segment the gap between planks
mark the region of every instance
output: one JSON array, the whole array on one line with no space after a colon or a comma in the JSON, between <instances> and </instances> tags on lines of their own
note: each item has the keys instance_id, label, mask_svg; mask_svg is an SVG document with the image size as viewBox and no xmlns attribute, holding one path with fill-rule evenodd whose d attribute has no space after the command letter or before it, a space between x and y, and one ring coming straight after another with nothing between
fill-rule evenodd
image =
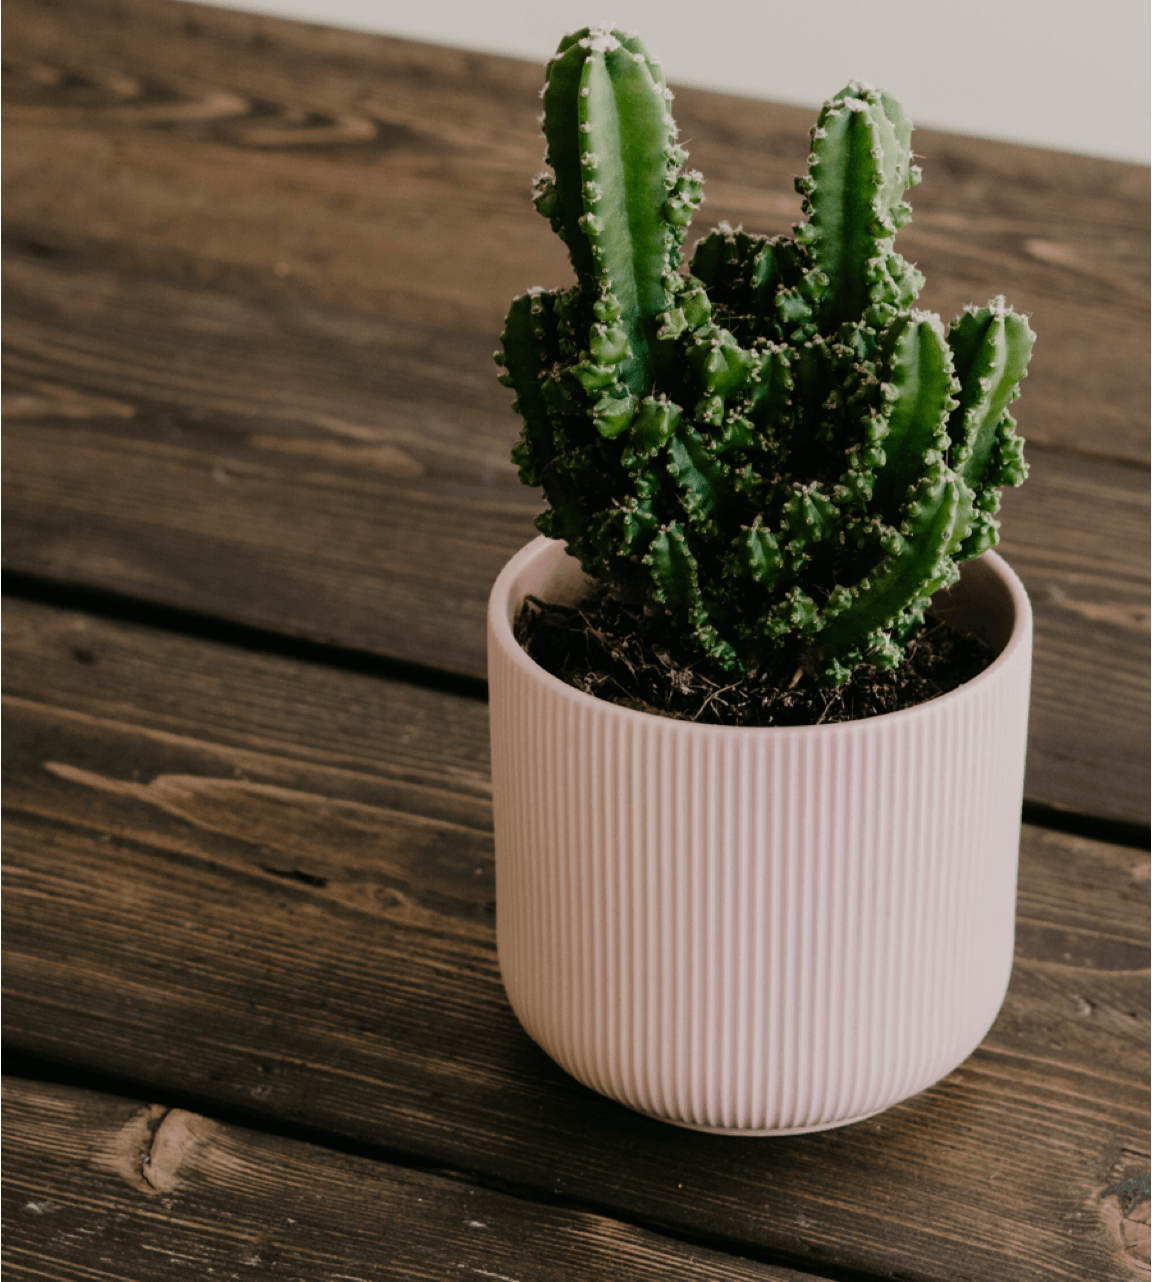
<instances>
[{"instance_id":1,"label":"gap between planks","mask_svg":"<svg viewBox=\"0 0 1152 1282\"><path fill-rule=\"evenodd\" d=\"M226 645L252 653L283 657L332 669L405 682L420 687L487 703L488 687L486 679L337 644L286 634L177 607L163 605L111 591L79 585L64 584L18 571L7 571L3 581L3 597L87 613L103 620L133 624L172 634ZM1024 798L1021 822L1041 828L1138 850L1152 849L1152 826L1111 819Z\"/></svg>"}]
</instances>

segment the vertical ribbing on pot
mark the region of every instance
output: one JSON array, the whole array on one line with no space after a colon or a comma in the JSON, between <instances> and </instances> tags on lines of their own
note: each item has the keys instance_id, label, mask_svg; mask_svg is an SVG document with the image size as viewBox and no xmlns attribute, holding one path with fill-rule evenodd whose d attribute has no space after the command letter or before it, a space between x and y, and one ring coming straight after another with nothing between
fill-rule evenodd
<instances>
[{"instance_id":1,"label":"vertical ribbing on pot","mask_svg":"<svg viewBox=\"0 0 1152 1282\"><path fill-rule=\"evenodd\" d=\"M855 1120L916 1093L952 1069L980 1042L1002 1002L1011 964L1016 866L1028 691L1029 645L1015 640L987 673L954 694L909 711L840 726L748 731L696 725L623 709L575 691L536 667L510 637L511 611L527 592L546 596L556 574L568 573L558 546L540 540L511 563L494 591L489 624L499 956L509 998L526 1031L575 1078L634 1108L687 1125L751 1134L813 1129ZM1027 613L1026 599L1000 584L1004 571L972 563L969 590Z\"/></svg>"}]
</instances>

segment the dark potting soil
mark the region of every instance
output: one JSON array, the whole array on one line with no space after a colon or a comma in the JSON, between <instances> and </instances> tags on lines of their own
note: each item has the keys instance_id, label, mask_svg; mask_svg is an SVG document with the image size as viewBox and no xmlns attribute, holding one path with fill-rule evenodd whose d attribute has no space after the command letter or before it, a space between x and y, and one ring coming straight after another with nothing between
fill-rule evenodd
<instances>
[{"instance_id":1,"label":"dark potting soil","mask_svg":"<svg viewBox=\"0 0 1152 1282\"><path fill-rule=\"evenodd\" d=\"M754 726L792 726L825 724L866 718L918 705L959 687L989 666L997 652L978 638L959 632L929 611L921 634L908 644L905 660L895 669L882 670L868 664L860 665L845 684L837 688L820 687L813 676L793 661L784 669L767 665L744 673L730 673L718 668L703 652L675 656L644 628L643 607L627 605L616 599L605 585L600 585L577 607L554 605L528 596L515 621L515 636L532 660L573 687L622 706L679 719L715 724Z\"/></svg>"}]
</instances>

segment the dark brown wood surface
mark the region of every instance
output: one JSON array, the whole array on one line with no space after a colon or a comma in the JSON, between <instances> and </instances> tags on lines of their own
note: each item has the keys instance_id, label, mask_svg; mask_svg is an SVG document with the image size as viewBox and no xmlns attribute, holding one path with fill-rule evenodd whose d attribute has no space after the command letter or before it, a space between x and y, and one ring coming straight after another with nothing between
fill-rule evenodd
<instances>
[{"instance_id":1,"label":"dark brown wood surface","mask_svg":"<svg viewBox=\"0 0 1152 1282\"><path fill-rule=\"evenodd\" d=\"M527 201L527 183L542 161L536 118L540 69L526 63L150 0L93 0L81 7L13 0L6 6L6 343L5 568L60 585L79 585L463 674L482 676L484 599L501 563L531 535L539 498L519 485L507 455L518 428L489 359L509 299L532 283L556 284L568 276L561 245ZM1036 803L1129 823L1147 824L1147 169L922 131L915 138L926 171L901 248L929 277L922 301L946 315L1003 291L1041 335L1018 417L1031 446L1032 479L1005 501L1003 549L1029 586L1039 620L1027 797ZM785 231L800 214L791 179L803 166L810 112L681 90L676 112L709 186L702 225L725 218L761 232Z\"/></svg>"},{"instance_id":2,"label":"dark brown wood surface","mask_svg":"<svg viewBox=\"0 0 1152 1282\"><path fill-rule=\"evenodd\" d=\"M4 1047L21 1074L5 1083L5 1277L255 1277L720 1278L1044 1282L1148 1278L1148 1194L1130 1191L1149 1173L1147 755L1148 169L923 131L915 139L926 173L900 247L929 277L921 302L947 315L1003 291L1041 335L1019 412L1033 475L1004 501L1003 550L1027 583L1038 622L1026 798L1022 853L1015 970L1002 1012L977 1053L931 1090L865 1123L821 1134L757 1142L691 1133L634 1114L576 1084L532 1044L507 1007L496 958L483 617L491 579L532 530L539 497L519 485L507 455L518 428L490 359L511 296L568 279L562 246L529 205L528 183L541 164L537 65L159 0L5 0L4 410L5 744ZM795 222L811 112L682 90L675 111L708 188L701 228L723 219L771 234Z\"/></svg>"},{"instance_id":3,"label":"dark brown wood surface","mask_svg":"<svg viewBox=\"0 0 1152 1282\"><path fill-rule=\"evenodd\" d=\"M820 1282L817 1278L759 1264L670 1239L595 1214L535 1203L432 1172L413 1170L231 1125L177 1107L8 1077L4 1083L4 1275L8 1280L49 1277L60 1282L196 1279L272 1276L299 1282L425 1281L432 1278L498 1279L504 1282L550 1282L565 1278L602 1282L667 1282Z\"/></svg>"},{"instance_id":4,"label":"dark brown wood surface","mask_svg":"<svg viewBox=\"0 0 1152 1282\"><path fill-rule=\"evenodd\" d=\"M980 1050L933 1089L869 1122L824 1134L758 1143L690 1133L635 1115L576 1084L539 1052L517 1025L502 994L494 948L485 707L480 701L42 606L9 603L6 630L5 1044L12 1049L122 1079L182 1107L280 1120L570 1203L592 1212L767 1262L838 1276L1110 1280L1139 1265L1141 1203L1112 1188L1147 1169L1147 854L1030 827L1024 833L1016 965L1006 1005Z\"/></svg>"}]
</instances>

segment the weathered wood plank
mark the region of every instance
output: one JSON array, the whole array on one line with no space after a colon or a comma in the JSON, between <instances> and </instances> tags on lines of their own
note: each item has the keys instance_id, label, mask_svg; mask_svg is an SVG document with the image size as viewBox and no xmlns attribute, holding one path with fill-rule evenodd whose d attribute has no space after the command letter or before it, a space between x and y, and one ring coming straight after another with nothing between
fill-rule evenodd
<instances>
[{"instance_id":1,"label":"weathered wood plank","mask_svg":"<svg viewBox=\"0 0 1152 1282\"><path fill-rule=\"evenodd\" d=\"M541 1054L518 1028L501 992L491 930L492 873L485 778L485 708L476 702L35 607L9 607L5 1035L14 1047L141 1083L142 1088L298 1123L575 1200L597 1210L814 1270L852 1269L917 1278L1112 1279L1127 1269L1138 1213L1111 1186L1146 1172L1147 855L1031 828L1025 831L1016 971L1002 1014L980 1050L934 1089L874 1120L840 1131L755 1144L684 1132L635 1115L579 1087Z\"/></svg>"},{"instance_id":2,"label":"weathered wood plank","mask_svg":"<svg viewBox=\"0 0 1152 1282\"><path fill-rule=\"evenodd\" d=\"M466 336L339 314L242 302L207 289L170 288L108 272L81 273L25 263L8 280L9 298L27 300L26 314L7 329L13 408L6 427L6 567L91 585L265 627L478 675L484 674L484 614L488 587L511 552L532 537L539 497L519 484L508 455L515 433L503 388L467 369L446 378L439 361L488 365L491 345ZM64 332L53 320L68 299L89 318Z\"/></svg>"},{"instance_id":3,"label":"weathered wood plank","mask_svg":"<svg viewBox=\"0 0 1152 1282\"><path fill-rule=\"evenodd\" d=\"M1149 611L1144 583L1148 562L1147 475L1141 470L1093 460L1055 456L1033 448L1031 474L1023 487L1004 493L1001 551L1021 576L1030 595L1036 622L1026 787L1027 798L1091 815L1145 824L1149 823L1148 654Z\"/></svg>"},{"instance_id":4,"label":"weathered wood plank","mask_svg":"<svg viewBox=\"0 0 1152 1282\"><path fill-rule=\"evenodd\" d=\"M499 389L485 376L441 378L436 357L472 359L477 340L288 304L271 306L101 270L74 271L23 257L7 281L21 316L7 324L14 410L6 427L5 564L59 581L100 587L265 627L477 675L483 674L486 591L506 558L532 534L537 498L518 484L507 456L515 430ZM1025 579L1037 609L1037 653L1028 791L1030 799L1129 822L1147 822L1147 484L1142 468L1032 447L1029 483L1005 496L1003 550ZM55 322L63 311L73 316L62 331Z\"/></svg>"},{"instance_id":5,"label":"weathered wood plank","mask_svg":"<svg viewBox=\"0 0 1152 1282\"><path fill-rule=\"evenodd\" d=\"M133 1280L223 1276L289 1276L298 1282L356 1279L500 1278L512 1282L681 1278L738 1282L803 1282L811 1276L725 1256L718 1252L681 1243L597 1215L532 1203L455 1178L405 1168L231 1125L183 1109L7 1076L4 1081L4 1269L6 1278L43 1277L80 1282L93 1278Z\"/></svg>"}]
</instances>

